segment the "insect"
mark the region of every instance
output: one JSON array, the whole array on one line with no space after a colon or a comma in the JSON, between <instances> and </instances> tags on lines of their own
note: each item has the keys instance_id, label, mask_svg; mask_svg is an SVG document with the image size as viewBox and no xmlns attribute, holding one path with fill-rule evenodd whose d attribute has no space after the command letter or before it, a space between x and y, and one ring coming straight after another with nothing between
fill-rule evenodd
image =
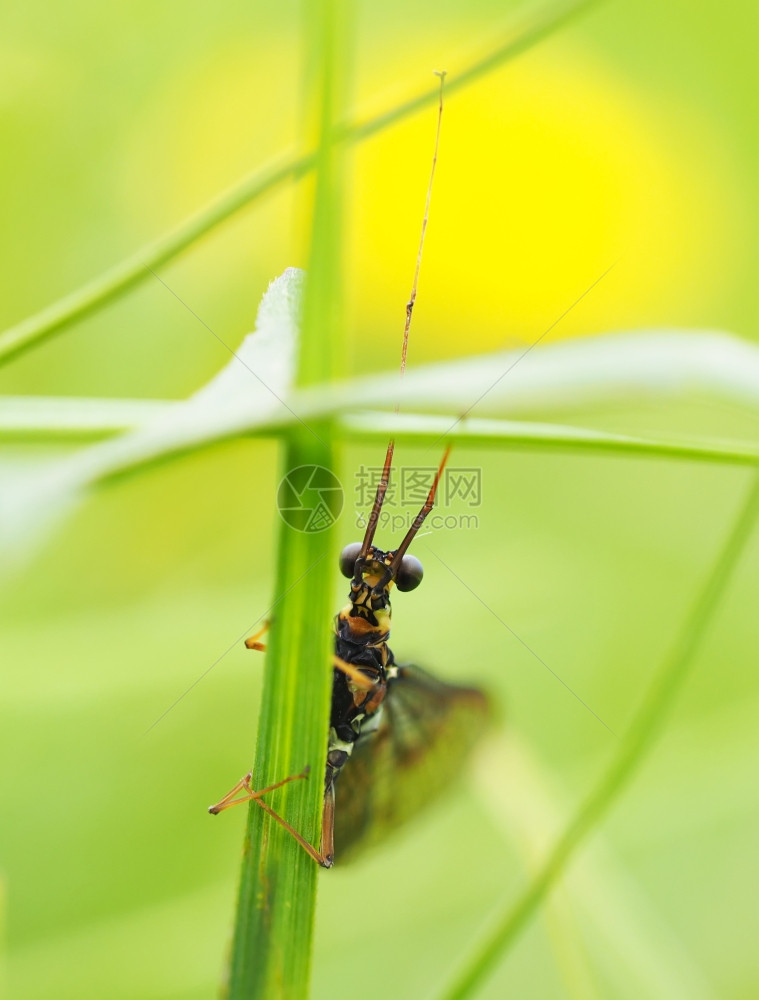
<instances>
[{"instance_id":1,"label":"insect","mask_svg":"<svg viewBox=\"0 0 759 1000\"><path fill-rule=\"evenodd\" d=\"M444 453L426 499L399 546L386 552L373 544L390 479L395 446L391 439L363 540L346 545L340 556L340 572L351 581L347 605L336 615L330 724L324 779L324 803L320 850L316 849L262 799L264 795L288 782L307 777L307 770L261 790L253 790L250 773L208 811L214 814L252 799L296 839L314 860L327 869L333 865L337 851L342 857L379 839L445 790L479 737L490 712L489 700L481 690L441 682L415 665L397 663L388 643L391 627L391 589L406 593L417 588L423 579L422 563L407 551L433 506L451 447ZM437 136L412 293L407 305L401 366L403 372L435 167L441 122L443 77L441 73ZM247 647L261 649L260 633L246 641Z\"/></svg>"}]
</instances>

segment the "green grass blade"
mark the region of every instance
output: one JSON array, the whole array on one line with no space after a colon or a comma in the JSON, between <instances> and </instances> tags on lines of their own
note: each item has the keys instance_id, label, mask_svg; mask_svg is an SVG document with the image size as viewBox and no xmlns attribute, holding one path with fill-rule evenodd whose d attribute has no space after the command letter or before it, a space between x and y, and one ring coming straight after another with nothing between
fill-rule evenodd
<instances>
[{"instance_id":1,"label":"green grass blade","mask_svg":"<svg viewBox=\"0 0 759 1000\"><path fill-rule=\"evenodd\" d=\"M318 848L329 699L328 645L332 587L331 532L311 533L297 532L283 525L280 530L273 621L268 647L253 782L258 789L302 770L307 763L312 769L308 780L290 785L269 797L269 804L307 839ZM307 996L318 868L295 841L256 806L251 803L246 833L229 978L228 1000L253 1000L273 997L299 1000ZM312 440L292 441L283 453L282 472L302 464L328 464L331 454Z\"/></svg>"},{"instance_id":2,"label":"green grass blade","mask_svg":"<svg viewBox=\"0 0 759 1000\"><path fill-rule=\"evenodd\" d=\"M609 996L622 1000L716 1000L702 964L703 956L692 952L654 902L641 888L606 836L599 832L588 843L576 865L571 867L546 901L543 923L554 948L557 971L573 951L576 960L567 964L579 969L587 958L588 981L579 983L575 993L583 1000L604 1000ZM485 751L477 757L475 780L479 800L506 844L515 846L529 874L539 871L547 849L565 823L569 805L565 791L557 785L554 775L524 738L512 727L490 741ZM695 774L712 763L713 748L700 729L697 747L688 743ZM716 820L711 810L701 817L703 824ZM567 984L567 999L575 995ZM601 987L601 968L605 973Z\"/></svg>"},{"instance_id":3,"label":"green grass blade","mask_svg":"<svg viewBox=\"0 0 759 1000\"><path fill-rule=\"evenodd\" d=\"M600 4L601 0L570 0L559 3L545 3L540 7L527 7L514 20L505 33L505 38L487 54L460 70L452 69L445 83L446 98L466 87L499 68L503 63L514 59L565 26L587 10ZM440 95L437 86L383 113L377 115L362 123L343 126L342 139L353 142L362 141L422 109Z\"/></svg>"},{"instance_id":4,"label":"green grass blade","mask_svg":"<svg viewBox=\"0 0 759 1000\"><path fill-rule=\"evenodd\" d=\"M431 446L446 438L466 444L745 465L756 465L757 446L746 442L646 439L557 424L413 414L350 413L357 406L386 405L389 398L437 409L470 404L492 380L494 370L509 371L514 365L514 353L488 355L408 370L400 387L397 374L332 383L329 378L292 390L302 272L291 268L272 282L259 307L255 334L245 338L231 362L189 400L162 405L134 430L94 444L61 459L48 459L5 475L0 486L0 572L14 573L39 543L71 511L90 488L115 481L226 440L252 435L289 437L294 427L320 444L329 437L384 441L390 436ZM489 410L521 415L564 412L578 406L602 413L605 400L622 395L631 400L691 398L692 392L728 399L748 409L755 401L759 375L759 352L754 346L725 335L640 333L570 342L537 352L482 400ZM78 413L76 402L21 398L0 401L0 438L42 437L42 426L49 426L52 437L80 427L109 426L117 416L113 402L84 401ZM317 380L341 355L321 350L325 335L321 328L301 379ZM331 313L340 296L325 297L309 323L326 322L339 331L339 316ZM660 379L663 354L667 356L667 380ZM312 289L330 286L326 280L312 283Z\"/></svg>"},{"instance_id":5,"label":"green grass blade","mask_svg":"<svg viewBox=\"0 0 759 1000\"><path fill-rule=\"evenodd\" d=\"M434 444L445 434L447 440L466 446L600 454L753 466L759 463L759 447L748 443L716 440L695 442L651 438L647 439L560 424L473 418L456 422L456 415L400 414L368 411L339 415L331 421L331 432L336 440L385 443L391 436L401 442L421 446ZM119 400L60 397L5 397L0 400L0 441L33 440L39 442L73 441L111 436L123 431L134 430L154 419L159 419L181 403L165 400ZM233 436L288 437L290 428L269 421ZM134 471L148 467L146 463L132 467Z\"/></svg>"},{"instance_id":6,"label":"green grass blade","mask_svg":"<svg viewBox=\"0 0 759 1000\"><path fill-rule=\"evenodd\" d=\"M396 414L380 412L368 412L348 415L337 420L338 436L353 440L370 442L387 440L391 436L408 444L429 445L445 440L476 447L484 447L594 454L627 457L637 457L751 466L759 464L759 448L749 443L723 442L689 442L655 438L647 439L562 424L480 419L467 419L457 422L455 417L418 414Z\"/></svg>"},{"instance_id":7,"label":"green grass blade","mask_svg":"<svg viewBox=\"0 0 759 1000\"><path fill-rule=\"evenodd\" d=\"M0 333L0 365L38 345L75 322L105 306L152 276L151 271L159 268L241 210L285 182L299 180L315 168L317 152L310 152L296 157L283 156L250 174L168 233L143 247L131 256L47 307ZM525 15L523 25L507 32L506 39L485 56L465 67L445 86L448 94L465 87L542 40L598 0L572 0L562 3L550 4L531 15ZM430 88L412 99L360 123L344 123L336 136L344 143L357 143L427 106L432 106L437 97L437 88Z\"/></svg>"},{"instance_id":8,"label":"green grass blade","mask_svg":"<svg viewBox=\"0 0 759 1000\"><path fill-rule=\"evenodd\" d=\"M659 733L676 696L687 677L699 645L714 616L759 513L759 477L753 477L748 496L716 561L682 628L671 653L648 690L635 718L603 776L558 840L537 875L517 901L498 919L448 988L441 993L442 1000L463 1000L473 995L496 963L507 951L564 871L577 849L603 818L623 791Z\"/></svg>"},{"instance_id":9,"label":"green grass blade","mask_svg":"<svg viewBox=\"0 0 759 1000\"><path fill-rule=\"evenodd\" d=\"M171 400L111 398L33 396L1 396L0 401L0 441L33 440L43 442L72 441L98 439L133 430L169 412L177 403Z\"/></svg>"},{"instance_id":10,"label":"green grass blade","mask_svg":"<svg viewBox=\"0 0 759 1000\"><path fill-rule=\"evenodd\" d=\"M291 267L271 283L259 306L254 333L244 339L231 362L190 399L167 405L132 432L80 449L64 459L41 460L5 470L0 482L0 578L16 571L39 543L74 509L89 487L108 478L108 468L114 477L164 459L168 447L174 452L198 450L199 438L210 432L206 440L219 440L213 423L229 411L232 400L247 399L251 413L268 414L281 407L280 397L292 386L304 273ZM0 401L0 423L3 414L18 434L19 401ZM33 401L28 416L32 422L41 405L48 415L55 411L55 400ZM93 418L91 400L80 414L80 420ZM70 407L64 402L60 416L72 419ZM267 388L254 380L250 372L256 372ZM258 385L258 392L251 392L251 384Z\"/></svg>"},{"instance_id":11,"label":"green grass blade","mask_svg":"<svg viewBox=\"0 0 759 1000\"><path fill-rule=\"evenodd\" d=\"M267 662L253 778L255 787L264 787L311 766L310 780L288 785L269 803L318 849L319 845L326 744L331 690L330 629L332 582L332 531L298 532L284 524L280 526L275 600L283 595L275 610ZM255 804L250 803L229 980L229 1000L281 999L303 1000L308 994L318 867L294 840ZM304 305L298 373L299 385L333 380L341 343L340 234L341 200L340 154L333 144L333 129L344 90L347 11L343 0L322 0L311 8L309 39L317 77L307 88L314 96L319 138L308 283ZM309 464L331 468L334 458L325 425L320 426L315 434L302 430L288 440L283 457L283 472ZM336 349L331 353L322 348L328 339Z\"/></svg>"},{"instance_id":12,"label":"green grass blade","mask_svg":"<svg viewBox=\"0 0 759 1000\"><path fill-rule=\"evenodd\" d=\"M223 193L169 232L141 248L130 256L70 293L4 331L0 335L0 366L105 306L144 282L155 279L151 272L174 258L243 208L286 181L296 179L313 167L312 157L296 159L284 158L254 172L228 191Z\"/></svg>"},{"instance_id":13,"label":"green grass blade","mask_svg":"<svg viewBox=\"0 0 759 1000\"><path fill-rule=\"evenodd\" d=\"M331 383L305 385L291 392L287 356L300 276L290 268L271 285L262 302L254 336L246 338L226 368L187 401L178 402L128 434L98 444L69 458L59 474L80 491L178 455L246 434L279 435L292 426L311 426L339 415L339 432L354 435L352 411L399 401L404 407L435 412L471 410L501 416L543 420L582 411L601 412L609 402L623 398L632 402L713 399L755 411L759 392L759 348L734 336L698 331L638 332L585 338L546 347L519 365L523 352L499 352L409 369L400 383L396 372ZM487 440L518 441L521 426L468 418L466 424L457 417L392 416L372 417L383 436L395 425L402 434L425 441L450 433L451 438L485 444ZM594 433L575 428L577 446L666 453L670 457L733 461L752 464L754 448L747 443L649 441L644 445L625 444L613 435L591 441ZM32 399L27 418L23 398L0 404L0 438L20 436L25 419L39 438L42 430L35 414L39 404ZM524 433L544 438L545 445L559 446L557 427L535 425ZM355 416L356 435L373 434L365 417ZM308 365L312 378L320 366L323 340ZM73 420L70 401L62 407L61 418ZM493 384L493 372L509 374ZM324 304L326 320L333 304ZM94 402L84 404L90 416ZM260 375L257 384L250 370Z\"/></svg>"}]
</instances>

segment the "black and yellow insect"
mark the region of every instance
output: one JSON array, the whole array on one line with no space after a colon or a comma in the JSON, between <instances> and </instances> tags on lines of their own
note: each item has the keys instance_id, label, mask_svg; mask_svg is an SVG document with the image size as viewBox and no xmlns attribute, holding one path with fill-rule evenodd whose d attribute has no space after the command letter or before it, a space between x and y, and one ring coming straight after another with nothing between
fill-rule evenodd
<instances>
[{"instance_id":1,"label":"black and yellow insect","mask_svg":"<svg viewBox=\"0 0 759 1000\"><path fill-rule=\"evenodd\" d=\"M351 578L349 602L337 616L331 726L325 783L325 819L322 831L322 864L331 863L333 857L331 835L334 827L334 844L342 857L358 847L380 839L448 787L481 734L489 712L489 701L480 690L443 683L413 664L397 663L388 645L391 622L390 592L394 584L400 592L414 590L422 581L423 565L406 551L432 507L448 453L444 457L424 505L398 548L385 552L373 545L374 530L388 481L393 447L391 442L369 525L363 542L347 546L340 556L342 574ZM328 814L336 794L334 822Z\"/></svg>"},{"instance_id":2,"label":"black and yellow insect","mask_svg":"<svg viewBox=\"0 0 759 1000\"><path fill-rule=\"evenodd\" d=\"M327 868L356 849L383 838L390 828L397 826L448 787L481 734L491 710L487 697L478 689L443 683L413 664L397 663L388 643L391 627L391 589L408 592L422 583L422 563L407 551L432 508L450 449L445 452L425 502L399 546L386 552L372 544L391 476L394 441L388 444L383 470L363 540L344 547L340 557L341 573L351 580L348 604L336 615L331 709L324 781L324 805L320 849L310 844L262 799L265 794L308 773L291 776L265 789L253 790L250 773L210 810L213 814L252 799L293 836L317 863ZM425 212L416 270L406 316L401 366L403 372L427 217ZM262 648L256 635L245 643L251 648ZM437 155L437 137L429 188L431 189ZM442 110L442 75L437 136Z\"/></svg>"},{"instance_id":3,"label":"black and yellow insect","mask_svg":"<svg viewBox=\"0 0 759 1000\"><path fill-rule=\"evenodd\" d=\"M423 571L420 561L406 551L432 507L448 452L444 456L426 500L398 548L385 552L372 543L389 481L394 447L391 441L364 540L345 546L340 557L341 572L351 580L348 604L336 615L334 666L329 734L324 782L324 806L320 850L312 846L260 798L285 782L306 776L296 775L265 789L254 791L249 774L210 810L213 814L252 798L290 832L319 865L331 867L335 859L384 836L448 787L482 732L489 713L489 700L480 690L441 682L415 665L397 663L388 643L391 626L390 590L411 591L421 583ZM250 648L262 648L256 636L247 642Z\"/></svg>"}]
</instances>

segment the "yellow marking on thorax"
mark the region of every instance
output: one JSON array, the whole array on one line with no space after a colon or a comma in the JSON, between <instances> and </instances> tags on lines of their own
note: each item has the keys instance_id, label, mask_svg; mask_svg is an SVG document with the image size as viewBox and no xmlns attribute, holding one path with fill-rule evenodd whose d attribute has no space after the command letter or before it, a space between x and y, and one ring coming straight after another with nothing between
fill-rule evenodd
<instances>
[{"instance_id":1,"label":"yellow marking on thorax","mask_svg":"<svg viewBox=\"0 0 759 1000\"><path fill-rule=\"evenodd\" d=\"M373 624L365 618L352 614L353 605L349 603L339 614L340 620L348 622L348 631L358 639L369 639L368 645L379 645L386 641L389 634L391 619L391 615L384 611L374 612L378 624ZM372 642L370 637L376 636L376 641Z\"/></svg>"}]
</instances>

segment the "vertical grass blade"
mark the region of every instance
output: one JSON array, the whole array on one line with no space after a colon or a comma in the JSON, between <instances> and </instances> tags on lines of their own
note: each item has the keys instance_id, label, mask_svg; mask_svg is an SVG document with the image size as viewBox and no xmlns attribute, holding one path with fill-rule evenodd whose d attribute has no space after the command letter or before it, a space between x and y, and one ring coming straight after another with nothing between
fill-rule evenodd
<instances>
[{"instance_id":1,"label":"vertical grass blade","mask_svg":"<svg viewBox=\"0 0 759 1000\"><path fill-rule=\"evenodd\" d=\"M309 841L318 846L324 757L329 703L329 675L327 651L331 568L329 531L318 533L297 532L283 524L280 531L273 615L265 667L265 677L253 779L254 787L262 788L311 765L309 780L295 783L268 797L269 804ZM290 836L252 802L249 809L229 979L229 1000L260 998L302 998L307 996L316 887L317 866ZM283 467L329 463L329 447L294 439L285 449Z\"/></svg>"},{"instance_id":2,"label":"vertical grass blade","mask_svg":"<svg viewBox=\"0 0 759 1000\"><path fill-rule=\"evenodd\" d=\"M754 477L748 496L723 548L676 641L672 652L655 678L634 720L606 772L557 842L534 879L521 896L501 917L473 953L459 975L441 995L442 1000L463 1000L473 995L501 956L507 951L563 872L577 849L610 809L630 780L660 731L667 714L688 673L699 645L715 613L759 513L759 477Z\"/></svg>"},{"instance_id":3,"label":"vertical grass blade","mask_svg":"<svg viewBox=\"0 0 759 1000\"><path fill-rule=\"evenodd\" d=\"M291 784L272 795L269 803L315 846L319 847L325 753L331 688L330 629L332 582L332 531L298 531L280 524L274 613L267 662L253 778L255 788L267 786L310 765L310 780ZM228 989L229 1000L279 999L300 1000L308 996L311 948L318 868L300 846L254 803L250 803ZM340 244L340 199L339 154L333 146L334 122L340 109L344 56L341 40L347 20L342 0L320 0L309 9L309 49L316 82L309 85L310 113L318 129L317 164L312 231L297 380L300 385L334 380L341 345ZM283 454L283 473L302 466L333 467L333 454L326 423L298 430L288 438Z\"/></svg>"}]
</instances>

